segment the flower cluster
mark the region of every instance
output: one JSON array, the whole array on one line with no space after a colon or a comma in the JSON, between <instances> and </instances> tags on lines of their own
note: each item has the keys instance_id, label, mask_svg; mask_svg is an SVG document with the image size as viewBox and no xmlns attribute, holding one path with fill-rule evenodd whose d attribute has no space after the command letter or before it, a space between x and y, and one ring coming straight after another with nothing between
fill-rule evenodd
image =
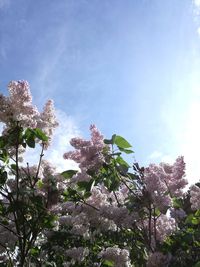
<instances>
[{"instance_id":1,"label":"flower cluster","mask_svg":"<svg viewBox=\"0 0 200 267\"><path fill-rule=\"evenodd\" d=\"M36 118L39 114L37 109L36 107L32 105L32 97L29 89L29 85L28 82L24 81L11 81L8 86L9 96L10 97L4 97L2 94L0 97L1 106L0 113L0 121L4 122L8 127L13 122L20 122L23 127L25 127L36 128L37 122Z\"/></svg>"},{"instance_id":2,"label":"flower cluster","mask_svg":"<svg viewBox=\"0 0 200 267\"><path fill-rule=\"evenodd\" d=\"M191 208L194 210L196 210L200 209L200 187L196 185L194 185L190 187L190 196L191 196L190 200L191 204Z\"/></svg>"},{"instance_id":3,"label":"flower cluster","mask_svg":"<svg viewBox=\"0 0 200 267\"><path fill-rule=\"evenodd\" d=\"M16 266L21 265L42 266L48 264L52 266L70 267L79 266L86 267L90 266L99 267L107 266L120 267L142 266L153 267L184 266L188 263L193 266L200 261L199 254L199 226L200 188L198 184L191 186L187 194L182 193L187 183L185 179L185 165L183 157L178 157L173 164L160 163L159 165L151 164L146 168L140 168L138 164L133 164L133 170L122 157L123 153L133 153L128 149L130 145L123 137L115 135L110 139L105 139L94 124L90 126L91 136L90 141L82 138L73 138L70 143L75 150L64 153L64 158L74 160L79 165L79 171L67 170L60 174L51 163L43 159L43 153L41 153L38 165L34 166L19 164L19 156L21 147L34 147L37 140L46 140L45 134L50 138L53 133L53 129L58 125L54 113L53 101L49 100L41 113L33 105L28 83L24 81L12 81L9 85L9 97L0 95L0 121L5 123L5 129L0 140L0 263ZM15 142L16 132L11 129L22 131L19 133L21 143ZM190 260L183 263L180 255ZM10 152L9 141L14 149Z\"/></svg>"},{"instance_id":4,"label":"flower cluster","mask_svg":"<svg viewBox=\"0 0 200 267\"><path fill-rule=\"evenodd\" d=\"M174 197L181 197L183 194L183 188L187 185L187 181L184 177L185 173L185 165L183 157L178 157L173 165L162 163L160 165L150 164L149 167L145 168L143 180L145 184L147 190L150 194L153 201L156 207L158 207L161 211L164 210L172 204L171 199Z\"/></svg>"},{"instance_id":5,"label":"flower cluster","mask_svg":"<svg viewBox=\"0 0 200 267\"><path fill-rule=\"evenodd\" d=\"M21 127L28 128L40 128L46 133L49 138L52 136L54 128L58 126L58 122L56 120L54 113L55 113L53 104L53 100L48 100L44 108L43 112L39 112L36 106L33 105L32 100L32 96L30 92L30 88L27 81L19 81L11 81L8 86L9 95L10 96L6 97L0 94L0 122L3 122L5 125L4 129L4 133L7 133L8 129L10 129L14 124L18 123Z\"/></svg>"},{"instance_id":6,"label":"flower cluster","mask_svg":"<svg viewBox=\"0 0 200 267\"><path fill-rule=\"evenodd\" d=\"M130 260L129 255L129 251L125 249L121 249L117 247L109 247L107 248L99 254L100 257L106 260L113 262L115 267L130 267L132 266Z\"/></svg>"},{"instance_id":7,"label":"flower cluster","mask_svg":"<svg viewBox=\"0 0 200 267\"><path fill-rule=\"evenodd\" d=\"M79 163L79 167L82 169L87 169L85 170L91 169L95 170L101 166L104 161L103 150L105 146L104 141L103 134L102 136L94 124L90 126L91 136L91 140L89 141L85 140L81 138L72 138L70 142L70 144L77 150L73 151L67 152L63 155L64 159L69 159L73 160L78 163Z\"/></svg>"}]
</instances>

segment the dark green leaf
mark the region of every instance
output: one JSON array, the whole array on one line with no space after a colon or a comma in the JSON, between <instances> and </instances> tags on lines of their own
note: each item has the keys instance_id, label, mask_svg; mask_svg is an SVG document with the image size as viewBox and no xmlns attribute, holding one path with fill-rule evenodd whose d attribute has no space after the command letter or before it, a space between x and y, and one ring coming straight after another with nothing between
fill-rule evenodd
<instances>
[{"instance_id":1,"label":"dark green leaf","mask_svg":"<svg viewBox=\"0 0 200 267\"><path fill-rule=\"evenodd\" d=\"M85 192L84 197L84 198L88 198L92 195L91 192Z\"/></svg>"},{"instance_id":2,"label":"dark green leaf","mask_svg":"<svg viewBox=\"0 0 200 267\"><path fill-rule=\"evenodd\" d=\"M131 166L120 156L119 155L116 159L116 161L118 164L129 168Z\"/></svg>"},{"instance_id":3,"label":"dark green leaf","mask_svg":"<svg viewBox=\"0 0 200 267\"><path fill-rule=\"evenodd\" d=\"M77 184L80 190L90 191L94 185L95 181L92 179L89 181L81 181L77 182Z\"/></svg>"},{"instance_id":4,"label":"dark green leaf","mask_svg":"<svg viewBox=\"0 0 200 267\"><path fill-rule=\"evenodd\" d=\"M107 144L113 144L112 139L104 139L104 143Z\"/></svg>"},{"instance_id":5,"label":"dark green leaf","mask_svg":"<svg viewBox=\"0 0 200 267\"><path fill-rule=\"evenodd\" d=\"M32 148L36 147L35 146L35 136L36 138L35 133L32 129L27 128L29 129L26 129L24 136L25 139L28 146Z\"/></svg>"},{"instance_id":6,"label":"dark green leaf","mask_svg":"<svg viewBox=\"0 0 200 267\"><path fill-rule=\"evenodd\" d=\"M26 141L28 146L32 148L35 148L35 142L34 138L28 138Z\"/></svg>"},{"instance_id":7,"label":"dark green leaf","mask_svg":"<svg viewBox=\"0 0 200 267\"><path fill-rule=\"evenodd\" d=\"M22 143L22 145L25 149L26 147L26 143Z\"/></svg>"},{"instance_id":8,"label":"dark green leaf","mask_svg":"<svg viewBox=\"0 0 200 267\"><path fill-rule=\"evenodd\" d=\"M7 142L6 141L4 137L2 136L0 136L0 148L4 148L5 147Z\"/></svg>"},{"instance_id":9,"label":"dark green leaf","mask_svg":"<svg viewBox=\"0 0 200 267\"><path fill-rule=\"evenodd\" d=\"M182 200L181 199L173 198L173 206L176 208L181 208L182 206Z\"/></svg>"},{"instance_id":10,"label":"dark green leaf","mask_svg":"<svg viewBox=\"0 0 200 267\"><path fill-rule=\"evenodd\" d=\"M12 169L16 171L16 164L12 164L10 165Z\"/></svg>"},{"instance_id":11,"label":"dark green leaf","mask_svg":"<svg viewBox=\"0 0 200 267\"><path fill-rule=\"evenodd\" d=\"M1 185L5 184L5 183L7 179L7 173L8 172L4 171L0 173L0 183Z\"/></svg>"},{"instance_id":12,"label":"dark green leaf","mask_svg":"<svg viewBox=\"0 0 200 267\"><path fill-rule=\"evenodd\" d=\"M61 174L65 179L69 179L73 177L78 171L76 170L68 170L61 173Z\"/></svg>"}]
</instances>

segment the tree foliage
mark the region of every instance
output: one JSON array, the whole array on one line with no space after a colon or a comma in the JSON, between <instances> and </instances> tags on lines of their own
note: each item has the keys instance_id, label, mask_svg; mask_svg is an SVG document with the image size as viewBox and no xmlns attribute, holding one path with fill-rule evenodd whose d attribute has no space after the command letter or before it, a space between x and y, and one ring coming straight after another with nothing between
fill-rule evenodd
<instances>
[{"instance_id":1,"label":"tree foliage","mask_svg":"<svg viewBox=\"0 0 200 267\"><path fill-rule=\"evenodd\" d=\"M187 183L185 176L185 165L183 157L178 157L172 165L161 163L159 165L151 164L147 167L141 167L135 161L132 165L124 159L124 155L133 154L130 143L120 135L114 135L109 139L105 139L94 124L90 127L91 139L73 138L70 143L75 149L65 153L63 158L74 160L79 165L79 170L68 170L58 173L55 166L44 159L45 149L49 147L54 128L58 125L55 117L52 102L48 101L41 113L32 105L28 83L23 81L10 82L9 89L10 95L6 97L0 94L0 120L5 126L0 139L0 266L27 266L100 267L146 267L169 267L187 266L198 267L200 263L200 184L192 185L187 191L183 191ZM28 147L34 150L37 145L42 146L36 167L24 163L24 152Z\"/></svg>"}]
</instances>

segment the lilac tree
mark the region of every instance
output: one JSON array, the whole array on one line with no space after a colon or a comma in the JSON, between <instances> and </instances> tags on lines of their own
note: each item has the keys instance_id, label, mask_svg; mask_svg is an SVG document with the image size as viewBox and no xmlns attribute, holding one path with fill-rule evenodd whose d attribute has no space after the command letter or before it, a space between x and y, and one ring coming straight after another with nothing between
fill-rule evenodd
<instances>
[{"instance_id":1,"label":"lilac tree","mask_svg":"<svg viewBox=\"0 0 200 267\"><path fill-rule=\"evenodd\" d=\"M5 126L0 139L0 266L43 266L112 267L146 266L150 267L173 266L200 266L200 189L199 184L193 185L187 192L183 190L187 184L185 177L185 165L183 157L178 157L172 166L163 162L158 165L152 164L145 168L136 163L131 166L124 160L123 154L132 154L131 145L124 138L118 135L113 135L111 139L105 139L94 124L90 127L91 139L73 138L70 143L75 150L66 152L62 157L76 161L80 170L67 170L62 173L56 172L56 166L44 159L44 154L50 143L54 128L58 126L54 113L53 102L49 100L41 113L33 104L28 83L24 81L13 81L8 85L9 97L0 95L0 120ZM24 152L27 147L34 149L36 145L42 146L37 166L24 165Z\"/></svg>"}]
</instances>

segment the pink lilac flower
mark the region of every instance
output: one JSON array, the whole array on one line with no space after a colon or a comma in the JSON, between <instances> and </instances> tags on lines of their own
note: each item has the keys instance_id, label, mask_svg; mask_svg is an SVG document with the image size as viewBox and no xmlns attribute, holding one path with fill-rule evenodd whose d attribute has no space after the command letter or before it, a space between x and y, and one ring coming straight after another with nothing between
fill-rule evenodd
<instances>
[{"instance_id":1,"label":"pink lilac flower","mask_svg":"<svg viewBox=\"0 0 200 267\"><path fill-rule=\"evenodd\" d=\"M165 181L167 185L171 195L174 197L181 197L183 194L183 189L188 183L186 179L184 178L185 176L185 164L184 160L182 156L181 156L177 158L175 162L172 166L171 171L168 172L166 166L166 164L163 164L163 167L165 171L168 176L168 179Z\"/></svg>"},{"instance_id":2,"label":"pink lilac flower","mask_svg":"<svg viewBox=\"0 0 200 267\"><path fill-rule=\"evenodd\" d=\"M161 211L167 207L171 205L171 201L170 197L165 193L168 192L168 189L166 185L165 181L167 178L167 176L163 170L163 168L154 164L150 164L148 168L145 168L143 180L145 184L146 190L150 193L152 200L156 207L160 207L159 208Z\"/></svg>"},{"instance_id":3,"label":"pink lilac flower","mask_svg":"<svg viewBox=\"0 0 200 267\"><path fill-rule=\"evenodd\" d=\"M193 210L197 210L200 209L200 187L196 186L198 185L194 185L190 187L190 199L191 207Z\"/></svg>"},{"instance_id":4,"label":"pink lilac flower","mask_svg":"<svg viewBox=\"0 0 200 267\"><path fill-rule=\"evenodd\" d=\"M185 165L183 157L178 157L173 165L162 163L158 165L150 164L149 167L145 168L143 180L146 186L146 190L150 193L152 200L156 207L159 207L160 210L165 209L165 207L169 207L171 204L171 197L181 197L183 194L183 189L187 184L185 177L184 179L185 173Z\"/></svg>"},{"instance_id":5,"label":"pink lilac flower","mask_svg":"<svg viewBox=\"0 0 200 267\"><path fill-rule=\"evenodd\" d=\"M157 220L156 223L156 229L157 235L156 233L157 239L161 242L163 242L167 236L171 235L176 229L176 223L175 219L167 216L168 215L161 214Z\"/></svg>"},{"instance_id":6,"label":"pink lilac flower","mask_svg":"<svg viewBox=\"0 0 200 267\"><path fill-rule=\"evenodd\" d=\"M11 117L12 119L12 114L10 104L8 97L6 97L1 94L0 95L0 121L4 123L7 123L10 119Z\"/></svg>"},{"instance_id":7,"label":"pink lilac flower","mask_svg":"<svg viewBox=\"0 0 200 267\"><path fill-rule=\"evenodd\" d=\"M92 177L91 176L87 174L85 170L81 170L83 171L79 172L71 178L70 183L76 183L82 181L90 182L88 181L90 181Z\"/></svg>"},{"instance_id":8,"label":"pink lilac flower","mask_svg":"<svg viewBox=\"0 0 200 267\"><path fill-rule=\"evenodd\" d=\"M129 251L126 249L121 249L117 247L109 247L104 250L100 252L99 256L104 259L107 260L108 260L114 263L114 267L130 267L132 266L130 260L129 255Z\"/></svg>"},{"instance_id":9,"label":"pink lilac flower","mask_svg":"<svg viewBox=\"0 0 200 267\"><path fill-rule=\"evenodd\" d=\"M176 223L175 219L168 216L164 214L161 214L156 220L155 222L153 218L151 218L151 222L150 227L151 225L151 246L152 248L156 248L156 244L158 240L161 243L170 235L176 230ZM142 221L137 221L137 223L138 227L144 229L144 230L149 236L149 218L146 219ZM155 231L156 229L156 233Z\"/></svg>"},{"instance_id":10,"label":"pink lilac flower","mask_svg":"<svg viewBox=\"0 0 200 267\"><path fill-rule=\"evenodd\" d=\"M179 222L187 216L184 210L180 208L176 209L175 208L171 208L170 210L170 214L172 218L173 218L178 222Z\"/></svg>"},{"instance_id":11,"label":"pink lilac flower","mask_svg":"<svg viewBox=\"0 0 200 267\"><path fill-rule=\"evenodd\" d=\"M36 117L39 113L36 107L32 105L32 97L30 91L28 82L24 81L11 81L8 86L8 90L10 95L7 97L1 96L0 99L1 104L0 113L0 118L2 122L6 123L8 127L13 121L18 122L20 122L20 125L24 127L28 127L35 128L36 126Z\"/></svg>"},{"instance_id":12,"label":"pink lilac flower","mask_svg":"<svg viewBox=\"0 0 200 267\"><path fill-rule=\"evenodd\" d=\"M91 132L91 140L89 141L85 140L81 138L72 138L70 142L72 146L76 149L76 151L72 151L65 153L63 157L66 159L70 159L75 161L75 162L79 163L79 167L82 169L94 169L94 170L100 167L104 161L103 150L105 146L103 137L97 129L93 124L90 128Z\"/></svg>"},{"instance_id":13,"label":"pink lilac flower","mask_svg":"<svg viewBox=\"0 0 200 267\"><path fill-rule=\"evenodd\" d=\"M27 81L11 81L8 86L9 95L10 96L6 97L0 94L0 121L6 124L6 127L4 127L4 134L6 134L7 129L11 128L13 123L19 123L19 125L25 128L32 128L32 129L37 127L42 129L46 133L48 137L52 136L54 128L58 126L58 122L56 120L54 113L55 113L52 99L47 102L42 113L39 113L37 107L32 104L32 94L31 96L29 85Z\"/></svg>"},{"instance_id":14,"label":"pink lilac flower","mask_svg":"<svg viewBox=\"0 0 200 267\"><path fill-rule=\"evenodd\" d=\"M84 261L85 257L87 257L89 253L89 249L88 248L80 247L72 247L74 248L67 249L65 252L65 256L67 256L71 258L75 261L79 262L79 263L83 261Z\"/></svg>"},{"instance_id":15,"label":"pink lilac flower","mask_svg":"<svg viewBox=\"0 0 200 267\"><path fill-rule=\"evenodd\" d=\"M55 112L54 105L52 100L48 100L44 107L43 112L40 113L37 119L37 128L38 128L42 129L45 134L49 137L48 143L46 145L48 146L50 142L51 138L51 137L53 134L54 129L59 125L57 121L55 116Z\"/></svg>"}]
</instances>

